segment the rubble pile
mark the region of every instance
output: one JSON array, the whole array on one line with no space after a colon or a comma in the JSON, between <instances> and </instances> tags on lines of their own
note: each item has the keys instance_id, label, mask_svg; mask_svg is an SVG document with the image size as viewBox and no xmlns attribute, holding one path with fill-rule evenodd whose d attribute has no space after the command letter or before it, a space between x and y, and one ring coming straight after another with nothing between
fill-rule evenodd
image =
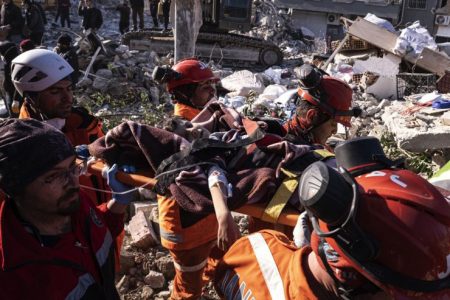
<instances>
[{"instance_id":1,"label":"rubble pile","mask_svg":"<svg viewBox=\"0 0 450 300\"><path fill-rule=\"evenodd\" d=\"M291 17L287 11L276 7L272 1L268 0L262 0L258 1L254 1L253 3L255 14L254 26L252 30L244 34L271 41L280 47L283 52L285 59L290 59L298 57L303 57L305 53L311 52L316 49L315 40L315 34L306 28L298 29L293 29L291 22Z\"/></svg>"}]
</instances>

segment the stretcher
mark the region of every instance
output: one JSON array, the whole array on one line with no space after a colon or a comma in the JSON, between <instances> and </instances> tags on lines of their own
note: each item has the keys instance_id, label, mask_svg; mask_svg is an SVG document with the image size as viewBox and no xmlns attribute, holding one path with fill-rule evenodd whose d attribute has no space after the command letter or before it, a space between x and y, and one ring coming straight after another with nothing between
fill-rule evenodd
<instances>
[{"instance_id":1,"label":"stretcher","mask_svg":"<svg viewBox=\"0 0 450 300\"><path fill-rule=\"evenodd\" d=\"M116 176L119 181L125 184L130 186L139 187L145 185L145 189L152 189L155 184L156 184L157 180L151 177L153 176L150 172L140 171L136 173L131 174L119 171L118 171ZM267 205L266 203L257 203L255 204L248 204L241 207L234 211L245 214L258 219L262 219ZM290 207L286 206L282 211L279 216L275 223L289 226L294 227L297 221L299 215L298 211ZM101 175L102 170L105 165L102 161L98 161L94 163L89 165L88 172L92 174Z\"/></svg>"}]
</instances>

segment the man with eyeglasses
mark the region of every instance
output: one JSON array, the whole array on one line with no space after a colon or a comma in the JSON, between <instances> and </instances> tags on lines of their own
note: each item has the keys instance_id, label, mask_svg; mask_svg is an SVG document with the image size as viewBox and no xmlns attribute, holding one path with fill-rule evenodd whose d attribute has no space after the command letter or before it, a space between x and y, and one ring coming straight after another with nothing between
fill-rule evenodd
<instances>
[{"instance_id":1,"label":"man with eyeglasses","mask_svg":"<svg viewBox=\"0 0 450 300\"><path fill-rule=\"evenodd\" d=\"M0 205L0 298L5 299L119 299L114 282L114 240L123 229L123 215L131 198L125 194L114 195L112 200L98 206L94 205L80 189L78 178L81 168L76 162L73 147L62 132L47 124L33 119L9 119L0 123L0 188L7 198ZM118 187L115 177L117 168L108 169L107 176L110 185Z\"/></svg>"},{"instance_id":2,"label":"man with eyeglasses","mask_svg":"<svg viewBox=\"0 0 450 300\"><path fill-rule=\"evenodd\" d=\"M87 112L83 107L73 107L73 68L65 59L53 51L42 49L33 49L18 56L12 61L11 70L11 79L16 89L25 99L20 111L19 118L33 118L50 124L62 131L74 146L89 144L98 138L103 136L102 125L100 120ZM105 190L106 186L101 178L90 175L89 177L82 176L81 181L82 185ZM89 191L89 196L98 203L106 202L107 198L105 194Z\"/></svg>"}]
</instances>

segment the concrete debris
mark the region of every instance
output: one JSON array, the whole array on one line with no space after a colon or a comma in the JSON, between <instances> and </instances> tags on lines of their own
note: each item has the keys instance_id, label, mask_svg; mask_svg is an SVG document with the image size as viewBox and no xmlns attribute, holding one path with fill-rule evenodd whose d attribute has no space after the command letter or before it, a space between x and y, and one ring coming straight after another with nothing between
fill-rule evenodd
<instances>
[{"instance_id":1,"label":"concrete debris","mask_svg":"<svg viewBox=\"0 0 450 300\"><path fill-rule=\"evenodd\" d=\"M238 96L248 96L252 90L258 94L261 94L265 88L262 76L259 74L255 74L247 70L245 70L236 72L231 75L224 78L221 81L222 86L226 89L232 91L227 95L231 97Z\"/></svg>"},{"instance_id":2,"label":"concrete debris","mask_svg":"<svg viewBox=\"0 0 450 300\"><path fill-rule=\"evenodd\" d=\"M158 289L163 287L165 283L165 279L162 273L160 273L152 270L145 276L144 281L150 288Z\"/></svg>"},{"instance_id":3,"label":"concrete debris","mask_svg":"<svg viewBox=\"0 0 450 300\"><path fill-rule=\"evenodd\" d=\"M144 286L142 289L141 295L141 299L146 300L151 300L154 292L152 288L148 286Z\"/></svg>"},{"instance_id":4,"label":"concrete debris","mask_svg":"<svg viewBox=\"0 0 450 300\"><path fill-rule=\"evenodd\" d=\"M143 249L156 245L158 242L158 240L151 224L146 216L142 210L137 211L133 218L129 221L128 230L130 232L133 246Z\"/></svg>"}]
</instances>

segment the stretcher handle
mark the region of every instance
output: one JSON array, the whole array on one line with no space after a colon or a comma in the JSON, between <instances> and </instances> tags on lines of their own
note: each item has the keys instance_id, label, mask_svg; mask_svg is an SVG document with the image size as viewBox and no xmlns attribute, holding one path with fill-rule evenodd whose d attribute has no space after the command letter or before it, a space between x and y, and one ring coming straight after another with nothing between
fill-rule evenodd
<instances>
[{"instance_id":1,"label":"stretcher handle","mask_svg":"<svg viewBox=\"0 0 450 300\"><path fill-rule=\"evenodd\" d=\"M151 178L151 172L144 172L140 171L136 173L131 174L120 171L117 171L116 177L119 181L125 184L130 186L137 187L147 184L145 187L147 189L152 189L158 180ZM88 172L95 175L102 176L102 171L105 165L105 163L101 161L98 161L89 165Z\"/></svg>"}]
</instances>

